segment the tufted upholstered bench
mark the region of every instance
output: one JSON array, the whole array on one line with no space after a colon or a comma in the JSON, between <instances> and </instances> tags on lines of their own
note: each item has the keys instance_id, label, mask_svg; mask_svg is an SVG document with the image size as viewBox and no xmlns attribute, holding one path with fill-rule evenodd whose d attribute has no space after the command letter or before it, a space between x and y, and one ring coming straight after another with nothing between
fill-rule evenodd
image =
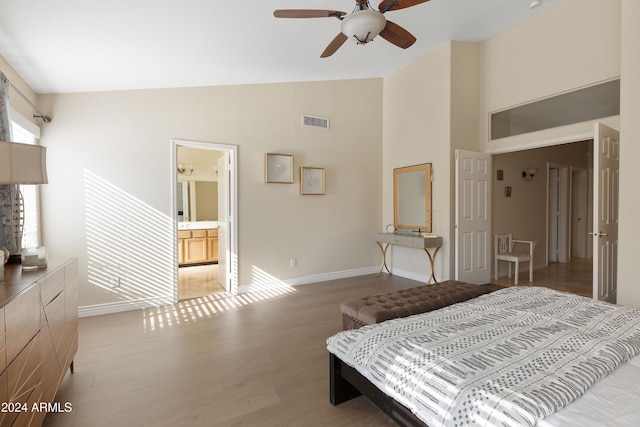
<instances>
[{"instance_id":1,"label":"tufted upholstered bench","mask_svg":"<svg viewBox=\"0 0 640 427\"><path fill-rule=\"evenodd\" d=\"M348 299L341 302L340 306L343 320L343 330L356 329L369 324L377 323L394 318L405 317L438 309L446 306L465 301L501 288L496 285L476 285L452 280L444 282L404 289L357 298Z\"/></svg>"}]
</instances>

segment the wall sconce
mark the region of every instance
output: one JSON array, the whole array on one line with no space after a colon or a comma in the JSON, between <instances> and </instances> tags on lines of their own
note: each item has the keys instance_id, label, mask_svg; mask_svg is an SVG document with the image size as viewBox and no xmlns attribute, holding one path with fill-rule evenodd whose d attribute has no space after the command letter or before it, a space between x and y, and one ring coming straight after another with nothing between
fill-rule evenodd
<instances>
[{"instance_id":1,"label":"wall sconce","mask_svg":"<svg viewBox=\"0 0 640 427\"><path fill-rule=\"evenodd\" d=\"M531 181L538 170L537 168L529 168L527 169L522 171L522 176L525 181Z\"/></svg>"},{"instance_id":2,"label":"wall sconce","mask_svg":"<svg viewBox=\"0 0 640 427\"><path fill-rule=\"evenodd\" d=\"M181 164L179 164L177 169L177 173L180 175L189 176L193 174L194 169L193 165L188 165L185 169L185 166Z\"/></svg>"}]
</instances>

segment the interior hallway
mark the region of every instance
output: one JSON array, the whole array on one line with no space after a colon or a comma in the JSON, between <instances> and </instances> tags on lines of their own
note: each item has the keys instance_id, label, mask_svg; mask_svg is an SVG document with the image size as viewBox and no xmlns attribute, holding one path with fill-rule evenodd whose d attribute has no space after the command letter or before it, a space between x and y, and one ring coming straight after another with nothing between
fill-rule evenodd
<instances>
[{"instance_id":1,"label":"interior hallway","mask_svg":"<svg viewBox=\"0 0 640 427\"><path fill-rule=\"evenodd\" d=\"M573 258L569 263L554 263L545 268L534 269L533 282L529 284L528 277L529 274L527 270L520 272L518 286L530 285L535 286L541 286L561 291L574 293L581 296L592 297L593 270L592 267L593 259L581 259ZM504 286L514 286L514 275L510 278L506 275L496 280L492 280L492 283Z\"/></svg>"}]
</instances>

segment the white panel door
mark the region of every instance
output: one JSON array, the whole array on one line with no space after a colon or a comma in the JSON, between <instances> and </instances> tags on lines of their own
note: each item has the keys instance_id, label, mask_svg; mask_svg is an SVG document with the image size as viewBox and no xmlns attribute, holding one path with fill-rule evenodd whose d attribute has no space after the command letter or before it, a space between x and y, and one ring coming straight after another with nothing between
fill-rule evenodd
<instances>
[{"instance_id":1,"label":"white panel door","mask_svg":"<svg viewBox=\"0 0 640 427\"><path fill-rule=\"evenodd\" d=\"M619 180L619 132L600 123L596 123L594 134L594 195L593 222L594 226L593 237L594 246L593 261L593 298L614 303L617 297L618 228Z\"/></svg>"},{"instance_id":2,"label":"white panel door","mask_svg":"<svg viewBox=\"0 0 640 427\"><path fill-rule=\"evenodd\" d=\"M483 153L464 150L456 150L455 198L456 196L455 220L455 279L465 282L477 284L483 284L490 283L492 258L491 253L491 159L491 155Z\"/></svg>"},{"instance_id":3,"label":"white panel door","mask_svg":"<svg viewBox=\"0 0 640 427\"><path fill-rule=\"evenodd\" d=\"M219 283L224 287L227 292L231 292L230 267L229 259L230 257L230 242L229 229L230 225L229 210L230 203L229 178L229 168L230 152L223 152L218 161L218 222L219 226L218 231L218 267L219 265L218 279Z\"/></svg>"}]
</instances>

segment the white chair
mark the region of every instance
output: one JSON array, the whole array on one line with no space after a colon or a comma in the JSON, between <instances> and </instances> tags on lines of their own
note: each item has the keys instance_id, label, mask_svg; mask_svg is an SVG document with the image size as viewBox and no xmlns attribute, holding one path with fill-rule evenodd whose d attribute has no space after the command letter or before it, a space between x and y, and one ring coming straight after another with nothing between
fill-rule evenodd
<instances>
[{"instance_id":1,"label":"white chair","mask_svg":"<svg viewBox=\"0 0 640 427\"><path fill-rule=\"evenodd\" d=\"M511 263L515 263L515 285L518 285L519 265L520 262L529 261L529 282L533 282L533 266L534 248L538 242L534 241L514 240L511 233L507 234L495 234L494 257L495 262L494 269L495 280L498 280L498 261L505 261L509 262L508 269L509 279L511 276ZM529 245L529 249L528 253L514 251L514 245L518 243Z\"/></svg>"}]
</instances>

